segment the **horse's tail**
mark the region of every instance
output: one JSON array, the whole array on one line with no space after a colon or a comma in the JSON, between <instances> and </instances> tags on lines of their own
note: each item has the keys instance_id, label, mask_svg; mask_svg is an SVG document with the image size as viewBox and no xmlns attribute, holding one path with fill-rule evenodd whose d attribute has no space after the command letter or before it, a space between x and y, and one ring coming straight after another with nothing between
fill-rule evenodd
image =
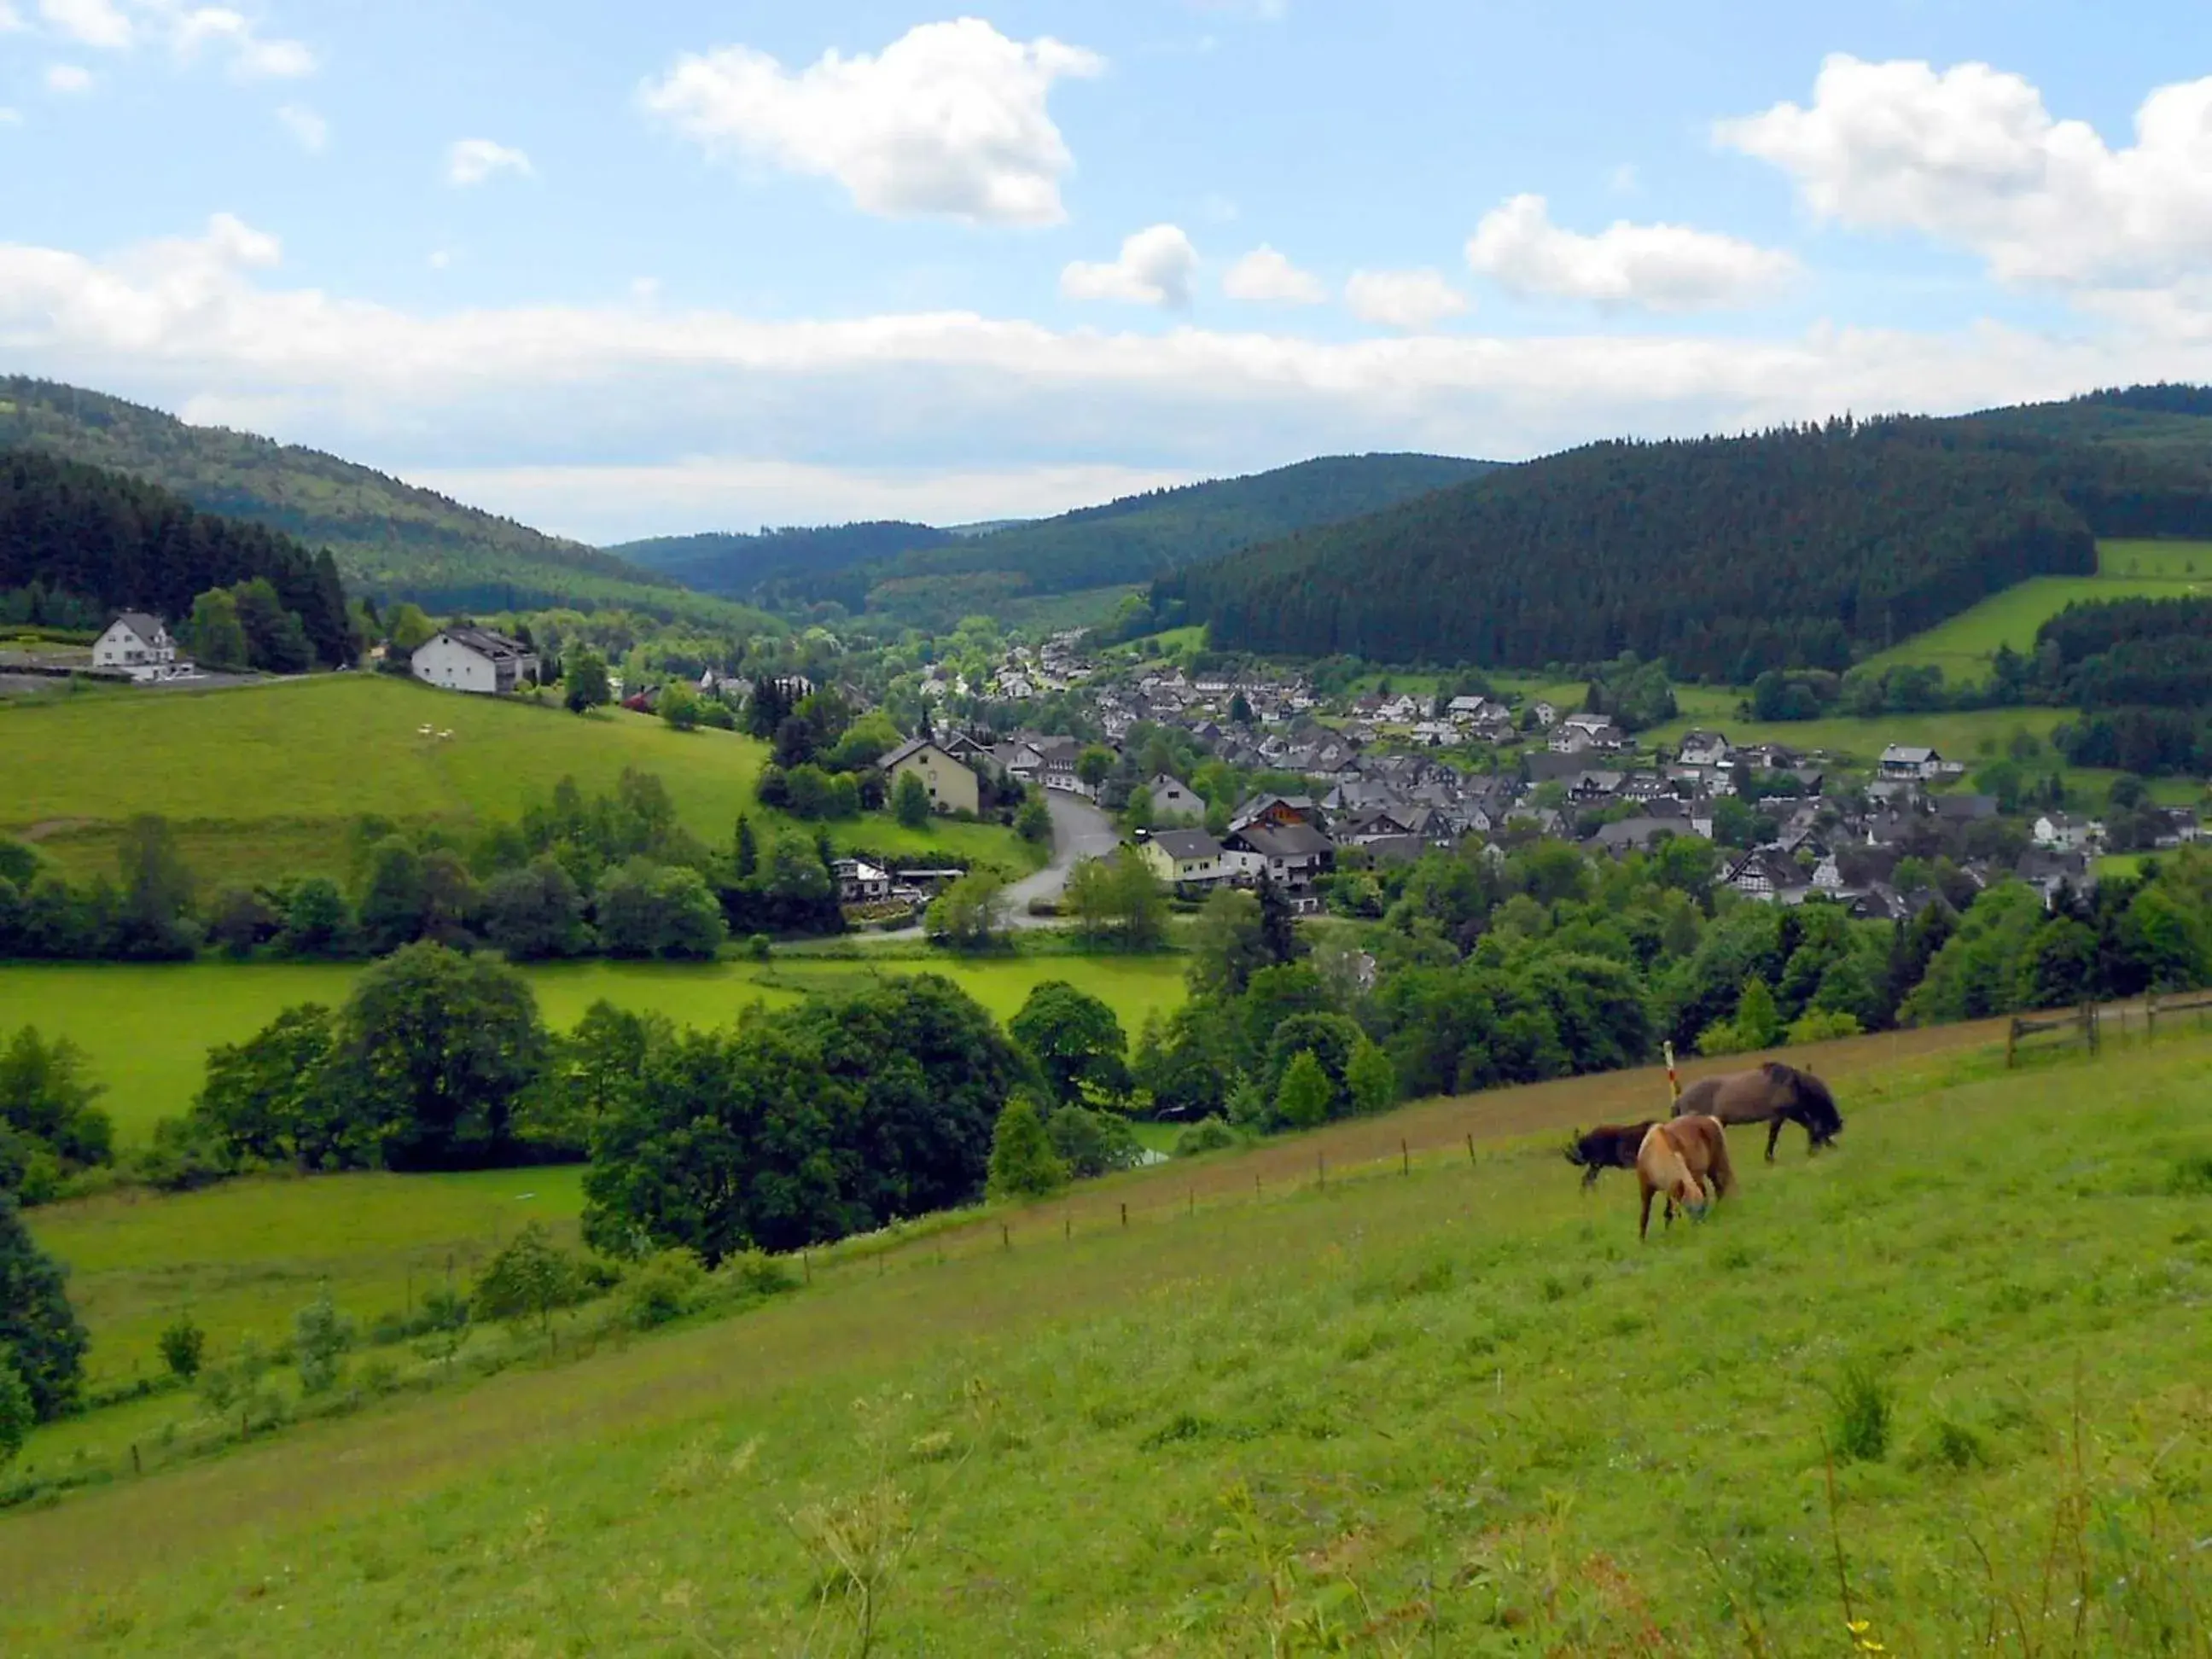
<instances>
[{"instance_id":1,"label":"horse's tail","mask_svg":"<svg viewBox=\"0 0 2212 1659\"><path fill-rule=\"evenodd\" d=\"M1710 1150L1709 1172L1716 1199L1726 1198L1735 1191L1735 1182L1726 1132L1717 1121L1708 1137Z\"/></svg>"}]
</instances>

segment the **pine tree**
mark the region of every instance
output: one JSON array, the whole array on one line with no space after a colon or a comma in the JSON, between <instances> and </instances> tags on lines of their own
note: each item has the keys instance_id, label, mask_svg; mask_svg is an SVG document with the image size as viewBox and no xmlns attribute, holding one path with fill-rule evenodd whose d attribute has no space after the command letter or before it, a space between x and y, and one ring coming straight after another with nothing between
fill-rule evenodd
<instances>
[{"instance_id":1,"label":"pine tree","mask_svg":"<svg viewBox=\"0 0 2212 1659\"><path fill-rule=\"evenodd\" d=\"M1324 1067L1311 1050L1301 1049L1286 1066L1276 1096L1275 1110L1279 1121L1290 1128L1312 1128L1325 1121L1335 1091Z\"/></svg>"},{"instance_id":2,"label":"pine tree","mask_svg":"<svg viewBox=\"0 0 2212 1659\"><path fill-rule=\"evenodd\" d=\"M1772 1048L1781 1042L1784 1031L1772 993L1764 979L1755 975L1745 981L1734 1022L1741 1048L1748 1052Z\"/></svg>"},{"instance_id":3,"label":"pine tree","mask_svg":"<svg viewBox=\"0 0 2212 1659\"><path fill-rule=\"evenodd\" d=\"M48 1422L71 1411L78 1401L83 1355L90 1340L68 1300L61 1267L39 1249L22 1222L15 1198L0 1191L0 1355L7 1355L27 1392L37 1419Z\"/></svg>"},{"instance_id":4,"label":"pine tree","mask_svg":"<svg viewBox=\"0 0 2212 1659\"><path fill-rule=\"evenodd\" d=\"M741 814L736 823L734 858L736 878L740 882L750 880L757 872L759 859L757 839L747 816Z\"/></svg>"}]
</instances>

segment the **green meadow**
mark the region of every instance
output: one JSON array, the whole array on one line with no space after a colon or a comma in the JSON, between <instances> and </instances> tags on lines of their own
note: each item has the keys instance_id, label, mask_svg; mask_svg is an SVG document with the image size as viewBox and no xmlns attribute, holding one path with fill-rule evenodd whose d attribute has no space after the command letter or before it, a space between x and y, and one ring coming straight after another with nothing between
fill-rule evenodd
<instances>
[{"instance_id":1,"label":"green meadow","mask_svg":"<svg viewBox=\"0 0 2212 1659\"><path fill-rule=\"evenodd\" d=\"M1869 659L1867 666L1878 670L1895 665L1937 665L1952 683L1970 683L1983 678L1996 652L2005 644L2023 653L2032 653L2038 628L2069 605L2137 597L2168 598L2212 592L2212 543L2115 540L2100 544L2098 572L2094 577L2038 577L1996 594L1953 618Z\"/></svg>"},{"instance_id":2,"label":"green meadow","mask_svg":"<svg viewBox=\"0 0 2212 1659\"><path fill-rule=\"evenodd\" d=\"M203 963L182 964L0 964L0 1033L27 1023L78 1043L108 1092L102 1101L125 1142L142 1141L157 1119L182 1113L201 1085L208 1048L250 1037L285 1006L304 1001L343 1003L362 964ZM663 1012L679 1025L725 1026L751 1005L787 1006L811 991L848 989L877 974L941 973L960 985L1002 1020L1012 1017L1037 983L1057 978L1073 981L1114 1006L1133 1041L1147 1012L1170 1011L1182 999L1182 957L1029 954L974 960L885 950L856 958L780 955L769 963L660 964L594 961L525 968L547 1024L566 1030L596 1000Z\"/></svg>"},{"instance_id":3,"label":"green meadow","mask_svg":"<svg viewBox=\"0 0 2212 1659\"><path fill-rule=\"evenodd\" d=\"M358 1412L0 1516L0 1644L21 1653L874 1654L2176 1654L2203 1658L2212 1623L2212 1321L2211 1038L2110 1043L2099 1060L2052 1052L2008 1074L1999 1053L1906 1037L1893 1063L1850 1071L1840 1147L1811 1160L1794 1134L1771 1168L1740 1131L1741 1190L1708 1218L1636 1240L1633 1187L1616 1173L1586 1196L1556 1148L1558 1129L1654 1078L1603 1079L1408 1111L1237 1156L1137 1175L846 1266L757 1310L428 1394L365 1401ZM1443 1112L1523 1137L1437 1144L1401 1165L1395 1138L1438 1127ZM114 1263L160 1261L123 1218L104 1245ZM143 1433L196 1407L179 1395L129 1407Z\"/></svg>"},{"instance_id":4,"label":"green meadow","mask_svg":"<svg viewBox=\"0 0 2212 1659\"><path fill-rule=\"evenodd\" d=\"M155 811L172 821L194 870L206 881L311 872L346 874L349 828L363 814L453 830L518 817L569 775L588 793L608 791L628 767L659 775L686 826L713 846L725 845L741 811L771 823L753 797L767 746L739 735L706 729L681 733L653 718L609 709L580 720L551 705L447 693L392 676L346 673L210 691L94 691L0 704L0 749L9 763L0 793L0 833L29 836L73 875L112 871L118 827L133 814ZM894 854L939 848L1024 866L1028 855L1009 833L988 825L945 823L913 832L882 815L833 828L841 838Z\"/></svg>"}]
</instances>

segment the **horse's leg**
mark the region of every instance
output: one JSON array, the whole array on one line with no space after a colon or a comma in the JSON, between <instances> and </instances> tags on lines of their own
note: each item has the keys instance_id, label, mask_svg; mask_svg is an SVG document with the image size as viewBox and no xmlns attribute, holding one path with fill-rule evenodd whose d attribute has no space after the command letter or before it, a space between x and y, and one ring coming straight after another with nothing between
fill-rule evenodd
<instances>
[{"instance_id":1,"label":"horse's leg","mask_svg":"<svg viewBox=\"0 0 2212 1659\"><path fill-rule=\"evenodd\" d=\"M1655 1190L1648 1182L1640 1182L1642 1188L1642 1211L1639 1229L1639 1241L1648 1240L1649 1218Z\"/></svg>"},{"instance_id":2,"label":"horse's leg","mask_svg":"<svg viewBox=\"0 0 2212 1659\"><path fill-rule=\"evenodd\" d=\"M1786 1119L1784 1115L1778 1115L1770 1120L1770 1132L1765 1153L1765 1161L1771 1164L1776 1161L1776 1152L1778 1138Z\"/></svg>"}]
</instances>

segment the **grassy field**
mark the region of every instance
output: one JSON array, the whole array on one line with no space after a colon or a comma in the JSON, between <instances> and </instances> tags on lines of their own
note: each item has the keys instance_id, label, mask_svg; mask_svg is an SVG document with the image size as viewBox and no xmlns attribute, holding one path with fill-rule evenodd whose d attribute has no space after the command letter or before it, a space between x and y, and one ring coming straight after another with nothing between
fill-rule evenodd
<instances>
[{"instance_id":1,"label":"grassy field","mask_svg":"<svg viewBox=\"0 0 2212 1659\"><path fill-rule=\"evenodd\" d=\"M27 1023L78 1042L109 1091L104 1101L125 1142L143 1139L157 1119L182 1112L201 1085L208 1047L250 1037L283 1007L301 1001L343 1002L361 968L357 964L202 963L177 965L0 964L0 1031ZM1113 1006L1133 1040L1146 1012L1172 1009L1183 997L1181 957L1020 956L969 961L901 951L859 961L793 956L763 965L727 962L702 966L594 961L526 969L548 1024L564 1030L600 998L626 1007L658 1009L680 1025L723 1025L752 1003L789 1004L811 990L850 988L874 974L942 973L953 979L1002 1020L1012 1016L1039 981L1060 977L1080 985Z\"/></svg>"},{"instance_id":2,"label":"grassy field","mask_svg":"<svg viewBox=\"0 0 2212 1659\"><path fill-rule=\"evenodd\" d=\"M850 1653L854 1607L832 1540L872 1588L878 1653L1817 1654L1854 1650L1844 1604L1888 1653L2204 1653L2212 1560L2201 1539L2212 1477L2212 1139L2201 1111L2212 1042L2195 1038L2006 1074L1988 1054L1926 1050L1854 1079L1840 1151L1765 1168L1740 1140L1743 1190L1710 1220L1636 1243L1633 1194L1617 1175L1583 1197L1553 1136L1356 1170L1351 1147L1430 1121L1434 1107L1206 1166L1203 1182L1180 1167L1112 1182L1091 1200L1010 1217L1011 1234L915 1246L752 1314L296 1431L228 1455L0 1516L0 1640L24 1653ZM1649 1077L1534 1089L1448 1109L1527 1130L1587 1115Z\"/></svg>"},{"instance_id":3,"label":"grassy field","mask_svg":"<svg viewBox=\"0 0 2212 1659\"><path fill-rule=\"evenodd\" d=\"M136 812L157 811L176 825L189 860L204 881L295 872L345 873L347 827L366 812L412 823L458 826L514 817L568 775L589 793L608 790L630 766L659 775L688 828L714 845L724 845L740 811L769 822L752 794L766 745L711 729L681 733L649 717L606 710L582 720L550 706L447 693L392 677L355 673L207 692L96 691L0 707L0 750L9 757L9 787L0 797L0 833L29 836L73 874L112 870L118 826ZM916 833L879 814L836 833L893 854L939 848L1019 866L1026 855L1009 833L989 826L943 823ZM450 740L421 736L423 724L453 733Z\"/></svg>"},{"instance_id":4,"label":"grassy field","mask_svg":"<svg viewBox=\"0 0 2212 1659\"><path fill-rule=\"evenodd\" d=\"M2044 577L2033 579L1991 597L1957 617L1869 659L1868 667L1877 669L1902 665L1941 666L1952 683L1970 683L1984 678L1994 653L2004 644L2024 654L2032 652L2038 627L2069 604L2139 597L2168 598L2212 592L2212 543L2118 541L2100 544L2098 574L2093 577Z\"/></svg>"}]
</instances>

